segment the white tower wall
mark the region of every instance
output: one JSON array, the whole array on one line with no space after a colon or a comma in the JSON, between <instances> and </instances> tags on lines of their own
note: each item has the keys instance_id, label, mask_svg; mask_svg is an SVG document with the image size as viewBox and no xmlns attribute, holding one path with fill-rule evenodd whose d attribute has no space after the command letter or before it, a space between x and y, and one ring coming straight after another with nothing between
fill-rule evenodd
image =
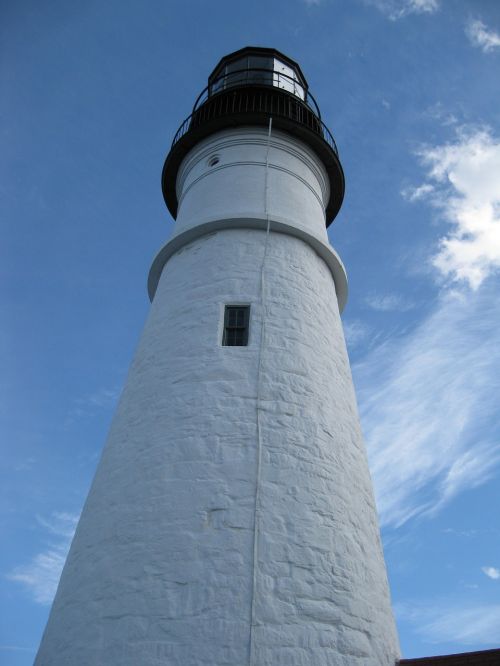
<instances>
[{"instance_id":1,"label":"white tower wall","mask_svg":"<svg viewBox=\"0 0 500 666\"><path fill-rule=\"evenodd\" d=\"M184 160L178 175L179 214L173 238L154 261L149 288L156 293L62 577L47 627L35 664L44 666L394 666L398 651L375 509L337 301L345 297L345 276L340 262L327 243L323 208L329 191L322 164L306 146L282 133L242 129L220 133L197 145ZM249 346L224 348L221 344L225 304L250 304ZM206 161L215 154L220 161L211 168Z\"/></svg>"},{"instance_id":2,"label":"white tower wall","mask_svg":"<svg viewBox=\"0 0 500 666\"><path fill-rule=\"evenodd\" d=\"M268 213L271 218L306 230L326 243L325 209L329 196L329 185L325 170L320 161L306 145L297 140L291 141L288 135L273 130L269 138L267 130L256 128L238 128L217 133L199 143L187 156L180 167L177 182L179 206L175 232L180 232L207 221L232 218L265 218ZM218 160L217 164L209 166L214 158Z\"/></svg>"}]
</instances>

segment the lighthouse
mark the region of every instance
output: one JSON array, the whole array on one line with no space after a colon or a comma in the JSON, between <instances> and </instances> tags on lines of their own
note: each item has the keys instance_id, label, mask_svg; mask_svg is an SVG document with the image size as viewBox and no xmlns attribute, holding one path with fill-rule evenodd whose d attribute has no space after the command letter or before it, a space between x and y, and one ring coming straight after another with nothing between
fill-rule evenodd
<instances>
[{"instance_id":1,"label":"lighthouse","mask_svg":"<svg viewBox=\"0 0 500 666\"><path fill-rule=\"evenodd\" d=\"M275 49L247 47L222 58L174 138L161 175L164 200L175 221L174 233L153 261L147 284L152 305L68 556L36 661L36 666L394 666L399 654L376 510L340 317L348 293L343 263L328 242L327 229L341 207L345 182L336 146L298 64Z\"/></svg>"}]
</instances>

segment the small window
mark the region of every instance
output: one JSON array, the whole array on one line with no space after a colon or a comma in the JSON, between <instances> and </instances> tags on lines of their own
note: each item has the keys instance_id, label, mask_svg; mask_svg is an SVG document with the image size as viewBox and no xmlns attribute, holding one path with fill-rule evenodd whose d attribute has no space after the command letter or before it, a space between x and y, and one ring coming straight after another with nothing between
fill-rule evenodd
<instances>
[{"instance_id":1,"label":"small window","mask_svg":"<svg viewBox=\"0 0 500 666\"><path fill-rule=\"evenodd\" d=\"M250 306L232 305L226 305L225 310L223 339L222 344L225 346L245 346L248 344L249 314Z\"/></svg>"}]
</instances>

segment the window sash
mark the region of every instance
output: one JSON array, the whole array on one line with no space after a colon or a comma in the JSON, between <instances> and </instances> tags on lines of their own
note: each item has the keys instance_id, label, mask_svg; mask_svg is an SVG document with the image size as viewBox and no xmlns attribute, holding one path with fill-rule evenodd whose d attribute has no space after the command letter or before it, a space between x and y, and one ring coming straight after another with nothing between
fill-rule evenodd
<instances>
[{"instance_id":1,"label":"window sash","mask_svg":"<svg viewBox=\"0 0 500 666\"><path fill-rule=\"evenodd\" d=\"M225 305L224 325L223 346L246 346L248 343L249 313L250 307L237 305Z\"/></svg>"}]
</instances>

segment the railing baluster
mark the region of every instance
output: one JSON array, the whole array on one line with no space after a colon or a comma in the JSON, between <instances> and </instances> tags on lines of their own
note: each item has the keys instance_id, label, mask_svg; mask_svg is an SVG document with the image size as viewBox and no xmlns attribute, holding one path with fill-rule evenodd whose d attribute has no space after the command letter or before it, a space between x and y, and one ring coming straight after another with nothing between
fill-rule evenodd
<instances>
[{"instance_id":1,"label":"railing baluster","mask_svg":"<svg viewBox=\"0 0 500 666\"><path fill-rule=\"evenodd\" d=\"M307 91L304 101L279 87L292 78L277 72L273 72L273 84L266 89L249 87L237 89L241 83L232 86L230 91L227 87L219 92L209 94L207 89L199 96L193 112L189 117L185 119L177 131L172 142L172 147L179 141L192 129L200 127L204 122L233 113L258 112L287 118L306 127L321 137L338 156L338 148L330 131L322 121L316 104L313 97ZM215 86L216 82L212 82L212 91ZM254 70L267 72L270 70Z\"/></svg>"}]
</instances>

